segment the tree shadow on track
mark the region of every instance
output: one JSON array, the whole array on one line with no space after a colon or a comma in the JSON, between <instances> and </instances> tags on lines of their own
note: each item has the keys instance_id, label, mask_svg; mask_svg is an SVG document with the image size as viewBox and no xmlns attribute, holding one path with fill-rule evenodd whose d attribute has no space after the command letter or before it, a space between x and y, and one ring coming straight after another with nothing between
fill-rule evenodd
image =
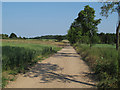
<instances>
[{"instance_id":1,"label":"tree shadow on track","mask_svg":"<svg viewBox=\"0 0 120 90\"><path fill-rule=\"evenodd\" d=\"M61 72L64 68L59 67L57 64L45 63L40 63L36 64L32 69L31 67L30 71L25 74L24 77L35 78L36 77L40 77L40 78L42 82L39 83L49 83L55 80L58 80L58 82L63 82L64 83L68 82L69 83L74 82L83 84L92 86L96 86L96 85L88 83L88 82L77 81L75 78L76 77L80 77L80 75L72 75L62 74ZM56 72L57 70L57 74Z\"/></svg>"}]
</instances>

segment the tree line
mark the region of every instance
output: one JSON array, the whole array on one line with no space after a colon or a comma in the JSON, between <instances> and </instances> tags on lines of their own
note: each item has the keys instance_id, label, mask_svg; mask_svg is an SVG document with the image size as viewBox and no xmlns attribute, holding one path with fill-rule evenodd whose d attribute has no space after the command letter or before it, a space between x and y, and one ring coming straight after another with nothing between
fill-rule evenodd
<instances>
[{"instance_id":1,"label":"tree line","mask_svg":"<svg viewBox=\"0 0 120 90\"><path fill-rule=\"evenodd\" d=\"M61 41L67 39L67 35L51 35L39 36L30 38L24 37L20 37L22 36L16 37L18 36L14 33L11 33L10 36L6 34L0 34L0 38L5 39L56 39L57 41Z\"/></svg>"},{"instance_id":2,"label":"tree line","mask_svg":"<svg viewBox=\"0 0 120 90\"><path fill-rule=\"evenodd\" d=\"M105 33L101 32L103 33L97 33L98 39L98 43L101 44L115 44L116 42L116 34L114 33Z\"/></svg>"},{"instance_id":3,"label":"tree line","mask_svg":"<svg viewBox=\"0 0 120 90\"><path fill-rule=\"evenodd\" d=\"M6 34L0 34L0 38L5 39L28 39L25 37L18 36L20 37L18 37L15 33L11 33L10 36Z\"/></svg>"},{"instance_id":4,"label":"tree line","mask_svg":"<svg viewBox=\"0 0 120 90\"><path fill-rule=\"evenodd\" d=\"M40 36L31 38L29 39L55 39L59 41L61 41L67 39L67 36L65 35L44 35L46 36L42 36L38 37Z\"/></svg>"}]
</instances>

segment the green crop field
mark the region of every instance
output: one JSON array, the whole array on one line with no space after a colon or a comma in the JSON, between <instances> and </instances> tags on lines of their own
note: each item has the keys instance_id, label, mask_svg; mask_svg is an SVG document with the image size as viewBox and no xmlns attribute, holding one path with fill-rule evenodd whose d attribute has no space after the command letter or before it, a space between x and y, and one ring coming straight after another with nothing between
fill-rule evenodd
<instances>
[{"instance_id":1,"label":"green crop field","mask_svg":"<svg viewBox=\"0 0 120 90\"><path fill-rule=\"evenodd\" d=\"M52 41L48 42L50 41L46 41L32 40L3 40L1 45L0 47L2 47L2 63L3 79L2 77L3 81L3 87L7 84L6 80L13 80L13 78L11 79L8 78L10 77L6 77L6 72L10 74L14 74L14 75L18 73L24 73L28 66L33 65L38 61L43 59L43 58L47 57L52 54L57 52L57 51L61 49L61 48L56 45L58 44L56 44Z\"/></svg>"}]
</instances>

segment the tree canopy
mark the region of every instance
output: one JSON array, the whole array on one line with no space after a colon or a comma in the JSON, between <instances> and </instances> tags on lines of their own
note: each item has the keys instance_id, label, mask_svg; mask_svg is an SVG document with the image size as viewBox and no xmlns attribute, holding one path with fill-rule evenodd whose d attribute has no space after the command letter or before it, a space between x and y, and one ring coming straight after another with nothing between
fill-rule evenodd
<instances>
[{"instance_id":1,"label":"tree canopy","mask_svg":"<svg viewBox=\"0 0 120 90\"><path fill-rule=\"evenodd\" d=\"M9 37L10 38L17 38L17 35L15 33L11 33Z\"/></svg>"},{"instance_id":2,"label":"tree canopy","mask_svg":"<svg viewBox=\"0 0 120 90\"><path fill-rule=\"evenodd\" d=\"M70 28L70 30L68 30L68 39L72 44L77 42L86 43L90 43L90 44L95 42L98 41L94 39L98 39L94 37L97 37L97 33L96 33L98 30L97 25L100 23L101 19L96 19L95 21L95 10L88 5L86 5L84 9L85 10L80 11L77 18L75 20L71 25Z\"/></svg>"}]
</instances>

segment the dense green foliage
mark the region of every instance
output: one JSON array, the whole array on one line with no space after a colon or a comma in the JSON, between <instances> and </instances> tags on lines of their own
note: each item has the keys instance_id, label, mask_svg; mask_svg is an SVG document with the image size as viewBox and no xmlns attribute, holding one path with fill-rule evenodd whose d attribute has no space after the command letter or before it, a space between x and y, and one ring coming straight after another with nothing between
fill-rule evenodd
<instances>
[{"instance_id":1,"label":"dense green foliage","mask_svg":"<svg viewBox=\"0 0 120 90\"><path fill-rule=\"evenodd\" d=\"M84 10L80 11L80 13L79 13L77 18L75 20L70 27L70 28L68 32L68 40L71 41L69 42L73 44L77 42L84 43L89 43L90 45L97 42L98 41L97 32L97 26L100 22L101 19L99 19L95 20L95 10L88 5L86 6L85 6Z\"/></svg>"},{"instance_id":2,"label":"dense green foliage","mask_svg":"<svg viewBox=\"0 0 120 90\"><path fill-rule=\"evenodd\" d=\"M0 39L8 39L9 38L7 34L0 34Z\"/></svg>"},{"instance_id":3,"label":"dense green foliage","mask_svg":"<svg viewBox=\"0 0 120 90\"><path fill-rule=\"evenodd\" d=\"M105 44L115 44L116 42L116 34L112 33L99 33L101 34L97 34L99 38L99 39L98 43Z\"/></svg>"},{"instance_id":4,"label":"dense green foliage","mask_svg":"<svg viewBox=\"0 0 120 90\"><path fill-rule=\"evenodd\" d=\"M60 35L56 37L57 41L59 41L59 42L63 40L63 37Z\"/></svg>"},{"instance_id":5,"label":"dense green foliage","mask_svg":"<svg viewBox=\"0 0 120 90\"><path fill-rule=\"evenodd\" d=\"M15 33L11 33L9 37L10 38L17 38L17 35Z\"/></svg>"},{"instance_id":6,"label":"dense green foliage","mask_svg":"<svg viewBox=\"0 0 120 90\"><path fill-rule=\"evenodd\" d=\"M96 47L96 45L91 48L89 48L89 46L85 44L77 44L73 45L75 46L78 53L80 53L80 54L83 58L88 64L95 73L96 75L97 80L99 81L98 86L98 87L109 88L117 88L119 84L117 83L119 82L118 79L118 73L120 73L119 70L118 65L119 67L118 62L118 58L119 54L118 53L115 49L115 46L112 47L112 45L105 45L103 44L99 46L99 43ZM120 57L119 58L120 60Z\"/></svg>"},{"instance_id":7,"label":"dense green foliage","mask_svg":"<svg viewBox=\"0 0 120 90\"><path fill-rule=\"evenodd\" d=\"M39 37L40 36L31 38L29 39L57 39L59 41L60 39L60 41L64 39L67 39L67 36L65 35L47 35L43 36Z\"/></svg>"}]
</instances>

